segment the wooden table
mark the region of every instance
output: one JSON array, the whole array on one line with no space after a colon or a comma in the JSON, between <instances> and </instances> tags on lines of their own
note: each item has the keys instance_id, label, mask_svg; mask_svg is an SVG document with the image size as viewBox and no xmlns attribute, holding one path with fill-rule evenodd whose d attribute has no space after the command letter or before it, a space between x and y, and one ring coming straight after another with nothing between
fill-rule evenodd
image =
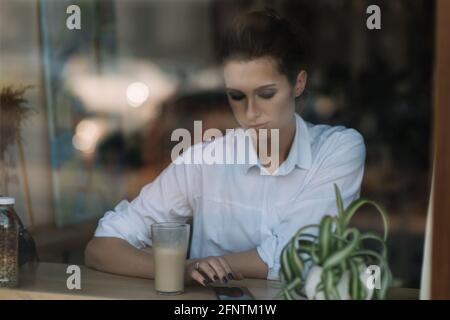
<instances>
[{"instance_id":1,"label":"wooden table","mask_svg":"<svg viewBox=\"0 0 450 320\"><path fill-rule=\"evenodd\" d=\"M158 300L163 299L186 300L217 300L212 287L203 287L198 284L186 286L183 294L172 296L165 296L156 293L154 289L154 281L150 280L114 275L93 270L84 266L80 266L81 272L81 289L68 290L66 282L70 274L66 273L68 265L51 263L36 263L23 266L20 271L20 286L12 289L0 288L0 300L5 299L92 299L141 299ZM238 281L231 281L223 285L214 283L214 286L230 286L247 287L257 300L272 300L279 291L280 282L257 279L246 279ZM418 299L420 292L416 289L392 288L389 293L389 299Z\"/></svg>"},{"instance_id":2,"label":"wooden table","mask_svg":"<svg viewBox=\"0 0 450 320\"><path fill-rule=\"evenodd\" d=\"M51 263L38 263L23 266L20 271L20 287L9 289L0 289L0 300L5 299L124 299L146 299L155 300L164 299L187 300L217 300L212 287L203 287L198 284L187 285L183 294L172 296L165 296L156 293L154 289L154 281L150 280L114 275L93 270L84 266L80 266L81 272L81 289L68 290L66 282L69 276L66 272L68 265ZM226 285L214 284L214 286L230 286L247 287L257 300L266 299L271 300L278 292L279 281L269 281L258 279L247 279L238 281L229 281Z\"/></svg>"}]
</instances>

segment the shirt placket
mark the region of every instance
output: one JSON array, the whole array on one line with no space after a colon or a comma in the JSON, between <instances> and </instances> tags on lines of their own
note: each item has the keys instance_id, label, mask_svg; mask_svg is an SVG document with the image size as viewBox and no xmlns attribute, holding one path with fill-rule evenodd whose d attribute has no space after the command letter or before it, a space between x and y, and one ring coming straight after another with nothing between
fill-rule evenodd
<instances>
[{"instance_id":1,"label":"shirt placket","mask_svg":"<svg viewBox=\"0 0 450 320\"><path fill-rule=\"evenodd\" d=\"M269 194L270 186L270 182L271 176L266 176L264 177L263 190L263 197L262 202L263 206L262 210L261 229L262 230L261 235L262 236L266 234L270 234L271 232L268 226L269 226L268 222L269 222L270 200L270 192Z\"/></svg>"}]
</instances>

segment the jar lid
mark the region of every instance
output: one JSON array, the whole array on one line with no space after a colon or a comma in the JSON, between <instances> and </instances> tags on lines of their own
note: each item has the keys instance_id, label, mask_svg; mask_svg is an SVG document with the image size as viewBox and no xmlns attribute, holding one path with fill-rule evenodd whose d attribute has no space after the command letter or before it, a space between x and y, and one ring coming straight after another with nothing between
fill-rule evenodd
<instances>
[{"instance_id":1,"label":"jar lid","mask_svg":"<svg viewBox=\"0 0 450 320\"><path fill-rule=\"evenodd\" d=\"M0 197L0 205L14 205L15 203L15 199L11 197Z\"/></svg>"}]
</instances>

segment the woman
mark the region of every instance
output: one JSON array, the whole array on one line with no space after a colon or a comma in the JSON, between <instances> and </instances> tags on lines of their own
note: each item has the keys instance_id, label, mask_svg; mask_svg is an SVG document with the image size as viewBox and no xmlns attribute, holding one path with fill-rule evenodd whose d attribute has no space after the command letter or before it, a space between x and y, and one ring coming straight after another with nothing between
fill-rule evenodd
<instances>
[{"instance_id":1,"label":"woman","mask_svg":"<svg viewBox=\"0 0 450 320\"><path fill-rule=\"evenodd\" d=\"M101 219L94 238L86 249L86 264L104 271L153 279L153 257L141 249L151 245L150 230L151 223L163 221L185 221L193 216L193 232L189 258L185 267L187 283L195 281L203 285L218 281L225 283L230 279L240 280L245 277L277 280L280 266L279 256L284 246L301 226L319 222L323 215L336 213L333 183L340 187L346 205L359 196L365 161L365 148L363 138L357 131L340 126L312 125L295 113L295 100L303 94L307 80L307 72L302 68L303 56L301 44L288 23L269 10L245 14L236 20L225 42L223 54L223 73L230 106L240 126L245 129L279 129L278 163L275 167L262 161L235 165L171 163L155 181L145 186L133 202L123 201ZM249 151L261 155L257 138ZM201 152L207 143L193 145L192 152ZM214 139L213 144L223 143L224 139ZM276 137L269 135L268 140Z\"/></svg>"}]
</instances>

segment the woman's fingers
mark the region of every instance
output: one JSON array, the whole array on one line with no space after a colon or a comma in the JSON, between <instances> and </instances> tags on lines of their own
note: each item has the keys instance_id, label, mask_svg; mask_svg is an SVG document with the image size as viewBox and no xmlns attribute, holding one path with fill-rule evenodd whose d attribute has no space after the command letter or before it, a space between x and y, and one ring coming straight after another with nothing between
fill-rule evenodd
<instances>
[{"instance_id":1,"label":"woman's fingers","mask_svg":"<svg viewBox=\"0 0 450 320\"><path fill-rule=\"evenodd\" d=\"M201 274L198 270L193 270L191 273L191 277L196 281L202 285L205 286L209 284L209 282L205 276Z\"/></svg>"},{"instance_id":2,"label":"woman's fingers","mask_svg":"<svg viewBox=\"0 0 450 320\"><path fill-rule=\"evenodd\" d=\"M228 274L217 257L212 257L207 260L210 266L213 268L223 284L228 282Z\"/></svg>"},{"instance_id":3,"label":"woman's fingers","mask_svg":"<svg viewBox=\"0 0 450 320\"><path fill-rule=\"evenodd\" d=\"M222 257L218 257L218 259L222 266L225 270L227 274L228 279L231 280L241 280L244 278L242 274L240 272L234 271L226 260L226 259Z\"/></svg>"},{"instance_id":4,"label":"woman's fingers","mask_svg":"<svg viewBox=\"0 0 450 320\"><path fill-rule=\"evenodd\" d=\"M213 282L218 281L219 279L217 272L212 268L208 261L207 261L204 260L199 263L199 270L200 270L206 274L209 278L210 281Z\"/></svg>"},{"instance_id":5,"label":"woman's fingers","mask_svg":"<svg viewBox=\"0 0 450 320\"><path fill-rule=\"evenodd\" d=\"M218 260L219 262L222 266L226 273L226 277L230 280L233 280L234 278L234 276L231 268L226 260L222 257L218 257Z\"/></svg>"},{"instance_id":6,"label":"woman's fingers","mask_svg":"<svg viewBox=\"0 0 450 320\"><path fill-rule=\"evenodd\" d=\"M198 262L198 270L191 266L191 277L196 281L202 285L205 286L212 282L219 282L226 283L230 280L240 280L244 278L242 274L233 270L227 261L223 257L219 256L212 256L199 261Z\"/></svg>"}]
</instances>

